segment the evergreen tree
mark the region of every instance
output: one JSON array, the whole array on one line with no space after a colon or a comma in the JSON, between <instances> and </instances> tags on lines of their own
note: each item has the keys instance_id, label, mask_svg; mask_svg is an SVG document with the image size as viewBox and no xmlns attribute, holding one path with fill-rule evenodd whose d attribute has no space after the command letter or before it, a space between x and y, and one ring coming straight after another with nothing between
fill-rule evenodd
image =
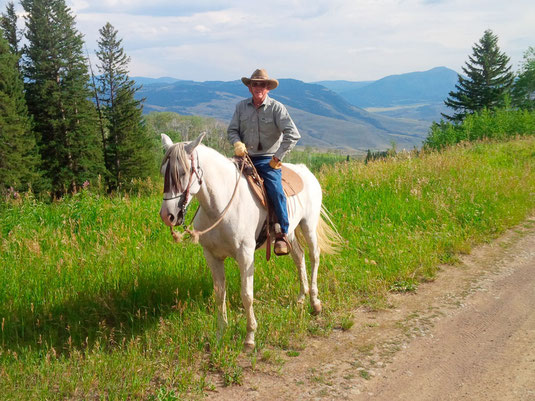
<instances>
[{"instance_id":1,"label":"evergreen tree","mask_svg":"<svg viewBox=\"0 0 535 401\"><path fill-rule=\"evenodd\" d=\"M445 102L446 106L454 110L454 115L441 114L447 119L458 122L463 120L466 115L486 108L492 110L496 108L503 107L513 82L514 76L509 65L510 59L497 46L498 38L491 30L486 30L479 42L473 46L473 53L462 69L467 78L458 75L458 82L455 87L458 91L451 91Z\"/></svg>"},{"instance_id":2,"label":"evergreen tree","mask_svg":"<svg viewBox=\"0 0 535 401\"><path fill-rule=\"evenodd\" d=\"M34 121L34 126L40 137L39 146L45 172L51 183L54 195L59 196L65 193L74 191L87 180L91 181L104 172L101 140L98 133L95 108L90 99L91 95L86 61L83 55L83 36L76 30L74 18L63 0L21 0L26 13L26 36L28 43L24 48L23 70L25 75L27 104Z\"/></svg>"},{"instance_id":3,"label":"evergreen tree","mask_svg":"<svg viewBox=\"0 0 535 401\"><path fill-rule=\"evenodd\" d=\"M38 165L39 161L35 138L32 133L23 92L23 82L18 67L18 55L12 54L6 40L0 34L0 188L1 192L11 187L18 191L27 190L30 185L39 185Z\"/></svg>"},{"instance_id":4,"label":"evergreen tree","mask_svg":"<svg viewBox=\"0 0 535 401\"><path fill-rule=\"evenodd\" d=\"M117 38L118 33L109 22L99 30L100 36L98 43L99 48L97 55L99 61L98 68L100 73L98 93L100 105L105 127L105 154L106 166L109 173L108 182L110 190L120 188L134 178L143 178L153 174L153 143L150 139L142 118L142 101L136 100L134 95L140 88L135 86L135 82L128 77L128 64L130 60L122 46L122 39Z\"/></svg>"},{"instance_id":5,"label":"evergreen tree","mask_svg":"<svg viewBox=\"0 0 535 401\"><path fill-rule=\"evenodd\" d=\"M517 78L514 84L512 93L513 103L518 108L530 110L535 110L535 48L530 46L524 54L524 60Z\"/></svg>"},{"instance_id":6,"label":"evergreen tree","mask_svg":"<svg viewBox=\"0 0 535 401\"><path fill-rule=\"evenodd\" d=\"M17 17L14 6L14 2L8 2L6 6L6 12L0 15L0 28L2 29L4 37L8 42L12 53L20 56L20 51L19 46L21 33L17 26Z\"/></svg>"}]
</instances>

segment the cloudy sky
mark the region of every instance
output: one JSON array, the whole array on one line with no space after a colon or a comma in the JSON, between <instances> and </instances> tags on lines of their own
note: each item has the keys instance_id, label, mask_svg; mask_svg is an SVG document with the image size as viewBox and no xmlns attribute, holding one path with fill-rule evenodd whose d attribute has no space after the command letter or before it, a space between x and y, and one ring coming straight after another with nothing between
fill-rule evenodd
<instances>
[{"instance_id":1,"label":"cloudy sky","mask_svg":"<svg viewBox=\"0 0 535 401\"><path fill-rule=\"evenodd\" d=\"M65 0L76 16L78 29L83 33L90 53L94 55L99 29L108 21L118 30L126 52L131 57L130 72L132 76L160 77L165 76L199 81L216 80L233 80L249 75L258 67L266 68L270 75L277 78L294 78L308 82L339 79L355 81L374 80L388 75L425 70L438 66L446 66L459 72L471 53L473 44L479 40L487 28L499 36L499 46L511 59L513 70L517 69L527 48L535 45L535 0L376 0L263 0ZM1 11L5 10L6 0L0 0Z\"/></svg>"}]
</instances>

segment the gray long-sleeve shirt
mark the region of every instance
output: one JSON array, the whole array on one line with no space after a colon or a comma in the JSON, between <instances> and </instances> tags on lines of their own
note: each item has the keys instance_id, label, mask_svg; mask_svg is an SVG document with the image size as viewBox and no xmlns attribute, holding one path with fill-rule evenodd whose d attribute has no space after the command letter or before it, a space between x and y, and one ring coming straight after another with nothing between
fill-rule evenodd
<instances>
[{"instance_id":1,"label":"gray long-sleeve shirt","mask_svg":"<svg viewBox=\"0 0 535 401\"><path fill-rule=\"evenodd\" d=\"M246 145L249 155L254 156L274 156L281 160L295 145L300 137L300 135L294 123L284 105L266 95L266 98L261 106L256 109L251 98L240 101L237 105L233 116L227 131L229 141L233 144L240 141Z\"/></svg>"}]
</instances>

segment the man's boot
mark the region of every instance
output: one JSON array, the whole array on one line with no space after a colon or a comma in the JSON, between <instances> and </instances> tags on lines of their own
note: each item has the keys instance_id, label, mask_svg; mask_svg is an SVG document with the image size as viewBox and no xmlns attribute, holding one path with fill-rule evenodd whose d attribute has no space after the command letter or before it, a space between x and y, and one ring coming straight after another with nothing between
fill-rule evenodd
<instances>
[{"instance_id":1,"label":"man's boot","mask_svg":"<svg viewBox=\"0 0 535 401\"><path fill-rule=\"evenodd\" d=\"M281 232L280 224L276 223L274 226L275 236L275 243L274 252L277 256L288 255L291 249L291 246L289 242L286 234Z\"/></svg>"}]
</instances>

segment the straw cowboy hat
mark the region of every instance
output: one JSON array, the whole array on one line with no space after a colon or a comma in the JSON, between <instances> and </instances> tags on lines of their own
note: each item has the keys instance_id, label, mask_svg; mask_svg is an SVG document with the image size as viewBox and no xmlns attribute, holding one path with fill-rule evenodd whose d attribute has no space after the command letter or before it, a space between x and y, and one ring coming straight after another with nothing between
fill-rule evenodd
<instances>
[{"instance_id":1,"label":"straw cowboy hat","mask_svg":"<svg viewBox=\"0 0 535 401\"><path fill-rule=\"evenodd\" d=\"M267 72L263 69L258 69L253 72L253 73L250 78L244 77L240 78L244 84L244 85L249 86L250 83L254 81L259 81L268 82L269 85L268 88L270 90L277 88L278 84L278 80L269 77Z\"/></svg>"}]
</instances>

